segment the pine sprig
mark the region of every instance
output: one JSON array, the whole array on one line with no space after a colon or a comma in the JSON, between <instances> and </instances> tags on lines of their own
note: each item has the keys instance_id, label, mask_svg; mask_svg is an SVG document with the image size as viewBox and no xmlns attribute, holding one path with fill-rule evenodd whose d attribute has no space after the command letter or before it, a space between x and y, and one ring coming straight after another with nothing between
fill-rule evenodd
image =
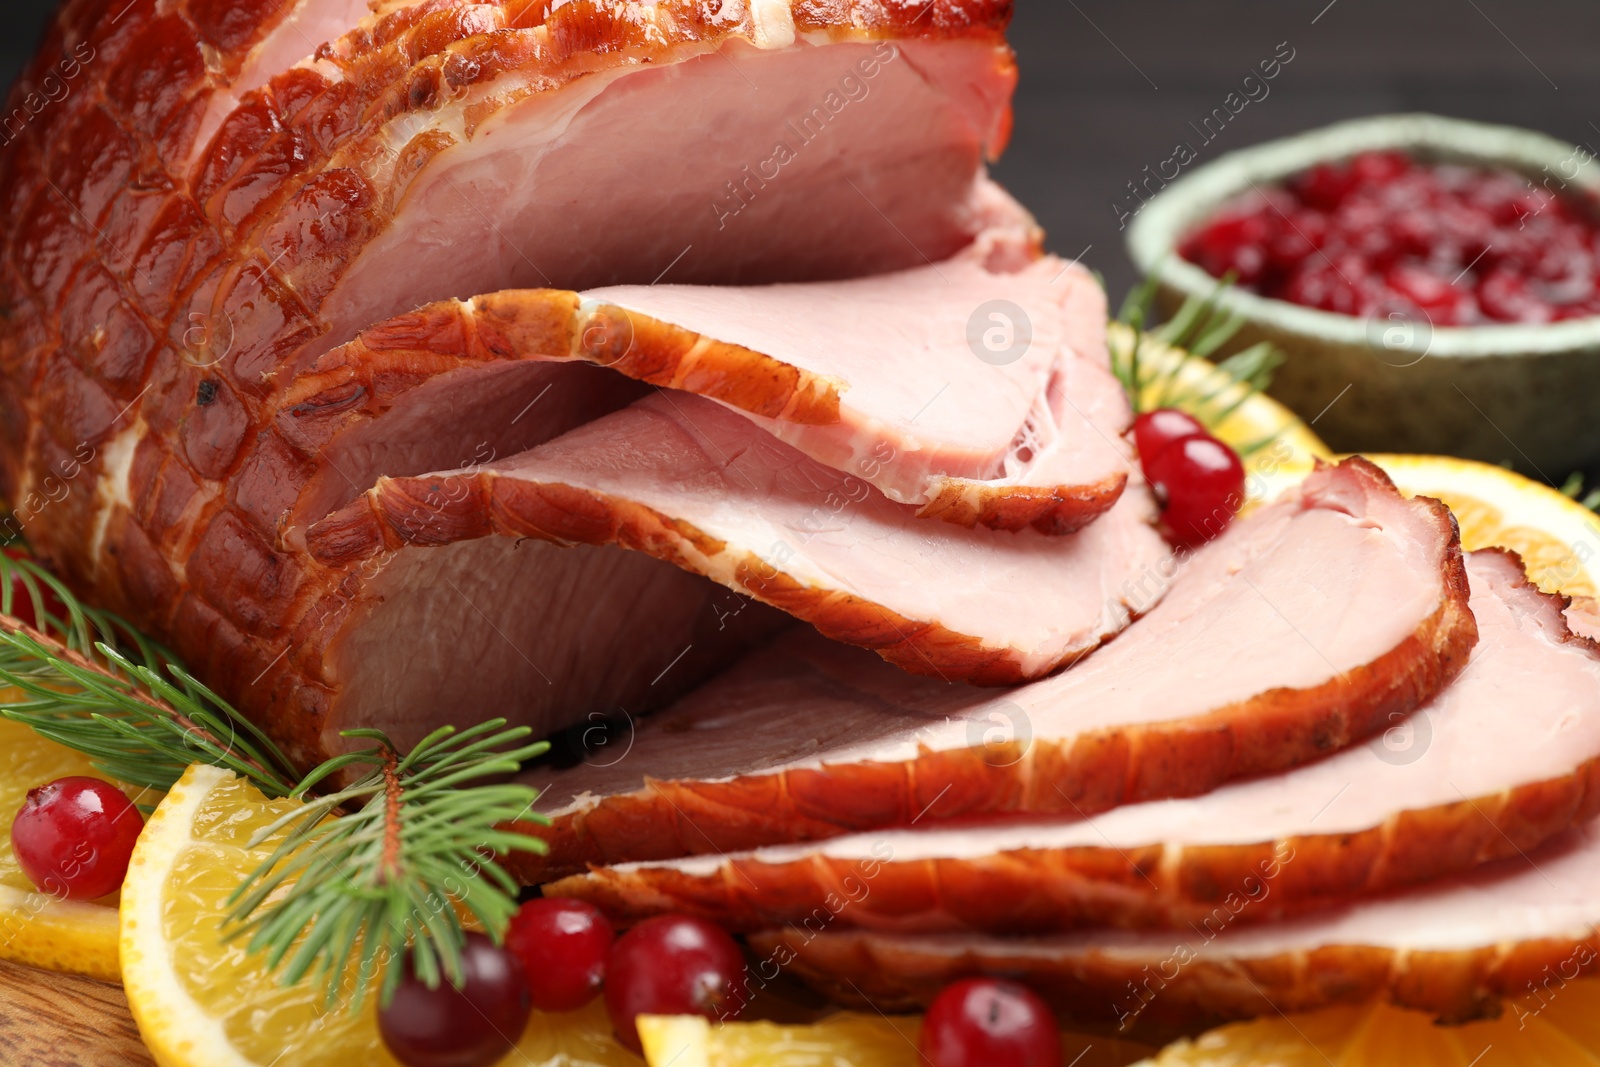
<instances>
[{"instance_id":1,"label":"pine sprig","mask_svg":"<svg viewBox=\"0 0 1600 1067\"><path fill-rule=\"evenodd\" d=\"M1153 329L1149 327L1159 283L1154 273L1126 297L1117 319L1128 327L1132 341L1113 341L1112 368L1137 411L1175 406L1189 413L1213 430L1255 394L1266 389L1285 354L1269 342L1259 342L1214 364L1220 375L1184 375L1184 361L1171 350L1176 349L1207 360L1231 341L1245 322L1242 316L1220 310L1220 297L1235 282L1231 275L1219 281L1215 289L1205 298L1190 296L1168 321ZM1246 458L1271 439L1247 444L1239 453Z\"/></svg>"},{"instance_id":2,"label":"pine sprig","mask_svg":"<svg viewBox=\"0 0 1600 1067\"><path fill-rule=\"evenodd\" d=\"M355 965L355 973L368 979L383 973L382 1001L387 1001L400 977L400 968L388 965L409 945L417 975L431 986L445 978L459 984L465 933L462 911L498 938L516 910L517 884L494 859L515 851L543 852L545 844L536 838L498 828L514 821L546 821L531 810L538 791L512 783L467 784L514 773L522 763L547 751L547 743L523 744L532 731L495 719L461 731L441 727L402 757L386 736L376 730L351 730L343 736L374 742L373 747L329 760L300 783L294 794L303 800L312 788L335 775L359 774L351 786L310 799L257 832L250 846L284 834L275 851L229 899L228 937L248 937L248 950L265 953L268 968L283 968L283 982L297 983L313 973L323 981L331 1004ZM359 1007L367 981L356 983L351 1008ZM327 818L341 807L350 814Z\"/></svg>"},{"instance_id":3,"label":"pine sprig","mask_svg":"<svg viewBox=\"0 0 1600 1067\"><path fill-rule=\"evenodd\" d=\"M542 840L498 828L510 822L545 822L530 810L538 791L500 780L549 748L544 742L527 743L532 731L496 719L462 730L440 728L404 755L378 730L354 730L342 735L371 746L329 760L302 778L271 739L179 666L169 652L114 615L84 607L59 580L29 559L0 555L0 683L19 692L0 704L0 716L27 725L41 736L90 756L98 770L128 785L166 791L193 762L229 768L269 797L300 802L256 836L253 846L281 835L271 856L232 893L223 923L227 939L248 938L247 947L291 985L314 975L325 981L329 1003L348 990L353 1011L381 972L385 1001L399 980L398 954L410 951L418 975L430 984L462 981L461 955L469 919L500 938L515 911L518 886L496 859L514 851L544 851ZM40 628L29 628L11 614L27 596Z\"/></svg>"},{"instance_id":4,"label":"pine sprig","mask_svg":"<svg viewBox=\"0 0 1600 1067\"><path fill-rule=\"evenodd\" d=\"M298 778L291 763L265 735L178 666L171 654L113 615L84 607L56 578L30 560L0 555L0 611L9 617L0 624L0 684L18 689L20 697L0 702L0 716L28 726L43 737L90 756L96 769L126 784L159 791L168 790L190 764L200 762L225 767L245 777L271 797L287 796ZM29 597L41 629L33 630L10 616L17 587ZM65 616L48 611L52 599L65 608Z\"/></svg>"}]
</instances>

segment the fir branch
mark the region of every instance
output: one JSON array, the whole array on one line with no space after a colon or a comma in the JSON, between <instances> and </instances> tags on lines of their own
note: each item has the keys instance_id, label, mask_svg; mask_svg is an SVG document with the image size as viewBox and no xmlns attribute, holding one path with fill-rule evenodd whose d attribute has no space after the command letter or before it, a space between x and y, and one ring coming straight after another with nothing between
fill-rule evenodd
<instances>
[{"instance_id":1,"label":"fir branch","mask_svg":"<svg viewBox=\"0 0 1600 1067\"><path fill-rule=\"evenodd\" d=\"M1600 511L1600 485L1586 492L1584 490L1584 476L1582 472L1573 472L1559 489L1562 493L1578 502L1584 507L1592 511Z\"/></svg>"},{"instance_id":2,"label":"fir branch","mask_svg":"<svg viewBox=\"0 0 1600 1067\"><path fill-rule=\"evenodd\" d=\"M169 789L190 763L201 762L224 767L244 776L269 796L287 796L297 779L291 763L265 735L179 667L168 652L113 615L84 607L56 578L30 560L0 556L0 683L18 690L15 698L0 702L0 716L28 726L43 737L90 756L96 769L127 785L162 791ZM10 616L16 587L29 597L41 628L37 631ZM66 610L64 616L50 611L52 600Z\"/></svg>"},{"instance_id":3,"label":"fir branch","mask_svg":"<svg viewBox=\"0 0 1600 1067\"><path fill-rule=\"evenodd\" d=\"M517 908L517 884L495 860L514 851L544 852L540 839L500 828L511 822L547 822L531 810L538 791L513 783L468 784L516 772L522 763L547 751L547 743L523 744L532 732L496 719L459 731L448 727L435 731L403 757L382 732L356 729L342 736L374 742L373 747L330 760L306 777L293 792L304 801L312 788L335 775L359 775L351 786L312 799L259 830L250 846L282 836L272 854L229 899L228 939L248 937L247 950L265 953L268 969L282 968L282 981L291 985L313 974L323 981L330 1005L349 981L351 961L357 959L351 1011L360 1006L367 985L383 971L382 1001L386 1003L400 978L400 967L388 965L409 947L418 976L430 985L460 981L465 914L498 939ZM326 817L341 807L350 812L337 818Z\"/></svg>"},{"instance_id":4,"label":"fir branch","mask_svg":"<svg viewBox=\"0 0 1600 1067\"><path fill-rule=\"evenodd\" d=\"M1185 373L1184 355L1206 359L1223 349L1245 323L1241 315L1220 310L1220 296L1235 283L1231 275L1220 280L1214 290L1205 298L1190 296L1167 322L1152 330L1149 325L1158 289L1158 277L1154 273L1128 294L1117 319L1129 328L1127 333L1113 337L1111 348L1113 370L1129 396L1136 412L1176 406L1197 418L1210 429L1215 429L1255 394L1265 390L1285 354L1268 342L1259 342L1214 364L1220 374L1200 376ZM1239 450L1244 458L1267 442L1262 441Z\"/></svg>"}]
</instances>

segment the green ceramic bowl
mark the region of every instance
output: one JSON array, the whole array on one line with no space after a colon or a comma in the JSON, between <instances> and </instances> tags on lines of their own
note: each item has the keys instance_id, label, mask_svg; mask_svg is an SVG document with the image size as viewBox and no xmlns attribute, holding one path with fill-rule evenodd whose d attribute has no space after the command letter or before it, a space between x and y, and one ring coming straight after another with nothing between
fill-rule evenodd
<instances>
[{"instance_id":1,"label":"green ceramic bowl","mask_svg":"<svg viewBox=\"0 0 1600 1067\"><path fill-rule=\"evenodd\" d=\"M1228 350L1269 339L1289 355L1269 391L1299 412L1335 450L1441 453L1511 464L1559 483L1572 471L1600 462L1600 316L1540 326L1502 325L1436 328L1395 307L1365 318L1330 313L1231 289L1220 300L1246 322ZM1400 149L1422 159L1507 166L1567 196L1600 197L1600 162L1586 150L1531 131L1421 114L1397 114L1354 120L1228 154L1172 182L1148 201L1127 227L1128 251L1139 270L1159 276L1159 303L1169 314L1187 295L1211 295L1217 280L1175 254L1178 241L1227 201L1257 185L1277 182L1318 162L1338 160L1374 149Z\"/></svg>"}]
</instances>

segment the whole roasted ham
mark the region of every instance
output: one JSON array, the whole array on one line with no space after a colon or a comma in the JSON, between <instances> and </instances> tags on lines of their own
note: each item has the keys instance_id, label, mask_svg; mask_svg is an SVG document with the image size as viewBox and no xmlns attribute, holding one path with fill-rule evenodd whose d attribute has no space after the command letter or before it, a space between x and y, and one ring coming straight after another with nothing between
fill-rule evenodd
<instances>
[{"instance_id":1,"label":"whole roasted ham","mask_svg":"<svg viewBox=\"0 0 1600 1067\"><path fill-rule=\"evenodd\" d=\"M328 754L343 724L394 726L397 732L502 713L549 731L598 713L658 707L771 632L780 617L667 562L600 543L559 557L515 548L528 531L570 544L589 512L570 497L534 527L410 552L389 532L379 552L352 552L334 515L389 479L455 474L463 485L660 388L700 394L930 524L903 546L913 556L948 523L1065 535L1113 507L1127 479L1126 405L1106 375L1102 296L1080 268L1041 259L1032 220L983 173L1007 137L1014 68L1002 35L1010 4L857 0L839 4L567 3L313 0L231 3L68 2L12 101L28 102L69 64L74 91L27 122L0 151L0 293L9 325L0 344L0 484L31 544L76 588L157 636L305 761ZM1033 676L1086 651L1130 617L1115 595L1060 634L1026 638L861 597L860 610L913 624L897 641L830 611L828 631L923 663L949 632L971 647L957 678L993 662L993 682ZM970 342L1002 298L1022 310L1000 316L1029 342L985 361ZM1149 532L1129 534L1104 562L1108 588L1141 570L1155 545ZM730 293L690 286L790 284ZM845 506L823 498L822 523Z\"/></svg>"}]
</instances>

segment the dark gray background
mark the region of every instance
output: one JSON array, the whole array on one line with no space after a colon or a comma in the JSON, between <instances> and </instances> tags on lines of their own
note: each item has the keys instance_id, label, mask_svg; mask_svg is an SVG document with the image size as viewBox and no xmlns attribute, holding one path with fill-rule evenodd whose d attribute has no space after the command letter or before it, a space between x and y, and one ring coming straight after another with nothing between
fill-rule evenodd
<instances>
[{"instance_id":1,"label":"dark gray background","mask_svg":"<svg viewBox=\"0 0 1600 1067\"><path fill-rule=\"evenodd\" d=\"M1296 53L1263 100L1251 103L1201 157L1346 117L1396 110L1424 110L1533 127L1600 148L1600 5L1588 0L1338 0L1086 0L1019 0L1012 36L1022 71L1014 137L997 174L1044 222L1054 250L1071 257L1089 248L1085 261L1102 272L1116 301L1134 280L1109 206L1144 166L1160 160L1256 66L1286 40ZM0 0L0 80L9 82L32 49L54 0Z\"/></svg>"}]
</instances>

